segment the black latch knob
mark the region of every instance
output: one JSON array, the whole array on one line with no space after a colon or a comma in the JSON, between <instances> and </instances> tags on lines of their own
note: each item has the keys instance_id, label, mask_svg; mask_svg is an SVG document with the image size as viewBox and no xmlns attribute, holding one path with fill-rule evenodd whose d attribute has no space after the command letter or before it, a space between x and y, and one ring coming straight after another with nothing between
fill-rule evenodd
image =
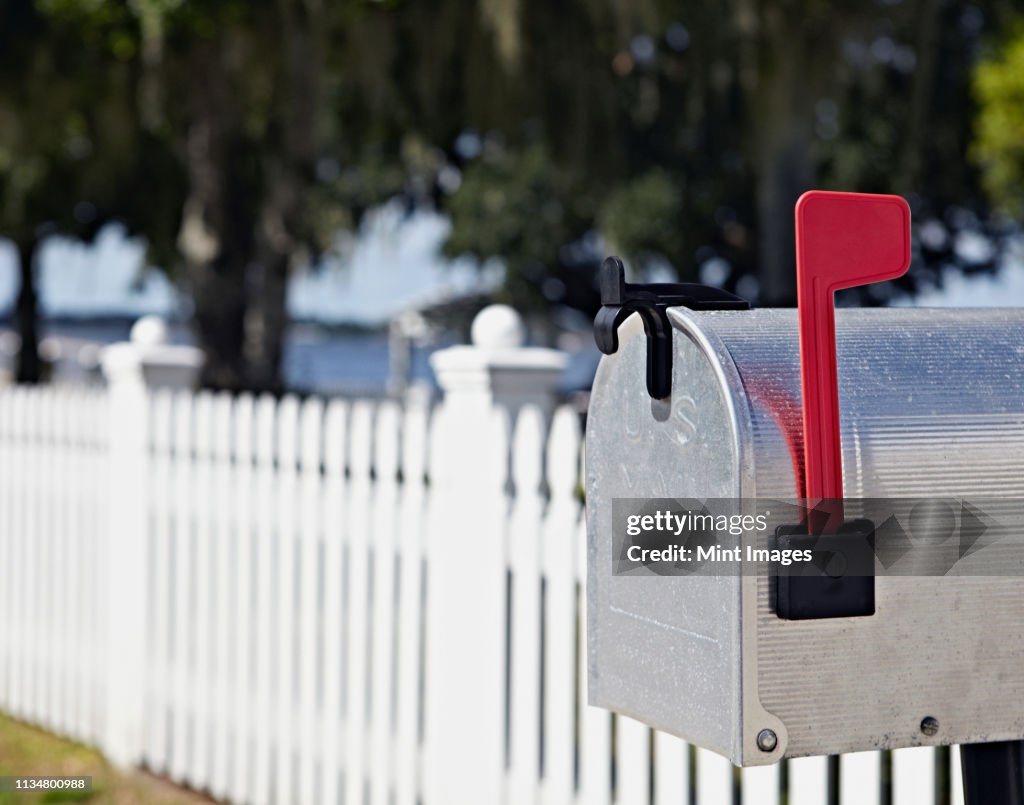
<instances>
[{"instance_id":1,"label":"black latch knob","mask_svg":"<svg viewBox=\"0 0 1024 805\"><path fill-rule=\"evenodd\" d=\"M667 308L679 306L701 311L716 310L749 310L750 303L721 289L694 283L629 284L625 282L625 268L620 258L612 256L605 259L600 270L600 283L602 306L595 319L595 341L604 354L614 354L618 348L617 327L632 313L639 313L643 322L647 340L647 390L652 399L663 399L671 394L672 354L671 326L666 313Z\"/></svg>"}]
</instances>

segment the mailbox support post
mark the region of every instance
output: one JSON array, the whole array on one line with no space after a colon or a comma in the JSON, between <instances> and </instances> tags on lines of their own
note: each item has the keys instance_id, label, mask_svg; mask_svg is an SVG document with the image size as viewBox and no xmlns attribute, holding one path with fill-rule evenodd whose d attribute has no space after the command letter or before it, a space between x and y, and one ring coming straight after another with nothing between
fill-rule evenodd
<instances>
[{"instance_id":1,"label":"mailbox support post","mask_svg":"<svg viewBox=\"0 0 1024 805\"><path fill-rule=\"evenodd\" d=\"M965 805L1024 805L1024 740L961 745L961 755Z\"/></svg>"}]
</instances>

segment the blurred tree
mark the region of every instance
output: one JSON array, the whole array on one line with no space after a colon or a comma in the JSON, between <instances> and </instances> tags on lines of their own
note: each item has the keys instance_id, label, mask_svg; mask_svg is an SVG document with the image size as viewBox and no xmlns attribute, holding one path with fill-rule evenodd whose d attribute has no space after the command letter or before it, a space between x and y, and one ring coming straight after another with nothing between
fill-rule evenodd
<instances>
[{"instance_id":1,"label":"blurred tree","mask_svg":"<svg viewBox=\"0 0 1024 805\"><path fill-rule=\"evenodd\" d=\"M999 220L991 215L977 172L968 155L976 107L971 92L972 73L989 37L1000 36L1015 4L1001 0L980 0L976 2L905 2L888 11L892 21L844 42L841 69L834 89L816 106L816 151L822 181L836 187L850 187L869 192L898 192L909 198L914 218L914 260L908 275L895 283L869 286L848 293L863 303L886 303L894 293L894 285L903 292L941 283L946 268L969 271L994 269L1005 234Z\"/></svg>"},{"instance_id":2,"label":"blurred tree","mask_svg":"<svg viewBox=\"0 0 1024 805\"><path fill-rule=\"evenodd\" d=\"M995 204L1004 212L1019 219L1024 217L1024 118L1024 25L1018 23L1013 32L990 57L977 66L974 84L979 106L973 153L975 159L981 167L984 187Z\"/></svg>"},{"instance_id":3,"label":"blurred tree","mask_svg":"<svg viewBox=\"0 0 1024 805\"><path fill-rule=\"evenodd\" d=\"M607 237L609 248L616 253L629 255L641 262L666 259L666 255L677 255L682 252L680 219L683 193L676 180L666 171L660 168L652 168L613 191L599 210L596 221L597 228Z\"/></svg>"},{"instance_id":4,"label":"blurred tree","mask_svg":"<svg viewBox=\"0 0 1024 805\"><path fill-rule=\"evenodd\" d=\"M313 182L320 130L319 113L325 57L324 37L330 32L325 3L285 0L275 3L253 3L213 0L185 4L174 0L135 0L132 6L139 18L143 75L138 89L142 125L162 138L178 159L187 182L177 242L183 270L180 278L192 301L194 330L206 357L202 383L216 388L280 390L283 341L286 324L286 287L290 264L306 255L313 239L306 220L307 189Z\"/></svg>"},{"instance_id":5,"label":"blurred tree","mask_svg":"<svg viewBox=\"0 0 1024 805\"><path fill-rule=\"evenodd\" d=\"M955 246L957 229L983 227L985 211L965 155L970 127L970 73L982 38L1006 17L1006 1L914 0L827 3L820 0L731 0L725 4L664 2L555 4L523 0L500 7L480 4L476 19L475 46L442 53L450 75L466 75L465 85L449 90L463 128L447 134L452 162L467 170L481 156L460 154L460 137L520 150L525 143L542 142L576 198L591 206L590 218L580 215L566 243L580 243L592 227L636 263L666 259L682 278L693 279L708 260L729 268L718 280L733 289L745 276L758 279L742 288L764 305L795 302L792 211L800 192L815 186L907 195L919 223L931 222L928 242L917 243L914 273L903 284L909 288L943 264L967 264ZM454 248L471 242L480 223L458 197L480 192L479 175L451 195ZM864 302L883 302L889 288L865 292ZM642 223L645 237L632 242L626 234Z\"/></svg>"},{"instance_id":6,"label":"blurred tree","mask_svg":"<svg viewBox=\"0 0 1024 805\"><path fill-rule=\"evenodd\" d=\"M333 151L345 153L336 116L323 114L346 80L345 49L327 46L347 36L358 38L365 5L359 2L325 3L320 0L282 0L258 3L226 0L39 0L56 23L102 28L108 57L130 61L135 71L132 93L135 170L119 188L117 215L149 239L152 257L175 278L192 302L193 329L206 358L201 382L207 387L280 391L288 274L295 263L308 262L331 243L339 227L353 225L355 206L379 200L371 191L351 192Z\"/></svg>"},{"instance_id":7,"label":"blurred tree","mask_svg":"<svg viewBox=\"0 0 1024 805\"><path fill-rule=\"evenodd\" d=\"M177 242L182 270L179 278L192 300L194 330L206 357L203 385L229 389L281 390L288 276L295 266L312 262L336 244L339 230L356 228L367 209L401 193L415 203L419 176L437 174L435 154L414 137L406 137L390 152L376 148L381 106L392 93L392 84L372 69L379 49L390 53L389 3L369 4L360 1L284 0L256 3L239 0L131 0L139 21L144 72L140 82L140 120L175 153L186 183Z\"/></svg>"},{"instance_id":8,"label":"blurred tree","mask_svg":"<svg viewBox=\"0 0 1024 805\"><path fill-rule=\"evenodd\" d=\"M503 256L508 277L500 297L529 311L544 310L560 292L559 254L587 222L586 216L581 219L575 206L579 200L541 144L520 151L497 149L469 165L462 177L461 186L449 205L450 213L459 223L444 246L449 255L470 254L482 262L494 256Z\"/></svg>"},{"instance_id":9,"label":"blurred tree","mask_svg":"<svg viewBox=\"0 0 1024 805\"><path fill-rule=\"evenodd\" d=\"M0 234L13 240L20 261L20 280L15 316L21 341L16 372L18 382L37 382L43 373L38 350L38 305L35 271L41 239L55 231L90 240L123 200L116 189L119 179L131 174L131 117L123 103L128 78L121 64L107 64L98 52L82 44L94 32L53 25L30 0L12 0L0 6Z\"/></svg>"},{"instance_id":10,"label":"blurred tree","mask_svg":"<svg viewBox=\"0 0 1024 805\"><path fill-rule=\"evenodd\" d=\"M53 196L52 175L55 171L54 161L65 161L68 156L61 137L52 136L62 128L48 125L44 128L52 135L47 143L37 141L37 127L23 113L30 108L30 98L40 86L48 84L52 68L39 57L35 49L43 26L34 13L30 2L5 4L0 11L0 157L0 231L14 243L19 261L20 283L14 311L20 342L15 376L19 383L36 383L42 378L38 344L38 304L35 277L35 257L38 245L40 217L38 208L42 199ZM61 208L67 208L66 199L60 199Z\"/></svg>"},{"instance_id":11,"label":"blurred tree","mask_svg":"<svg viewBox=\"0 0 1024 805\"><path fill-rule=\"evenodd\" d=\"M339 230L355 227L366 210L399 193L418 204L438 169L440 152L413 136L403 137L397 149L379 149L380 103L392 86L371 69L378 45L388 52L389 4L308 0L251 3L234 0L22 0L6 6L0 110L12 122L3 133L0 166L6 220L0 222L30 260L39 234L54 231L85 237L113 218L147 238L151 259L169 272L190 298L197 341L207 357L202 384L216 388L280 390L288 273L295 264L308 263L334 244ZM30 335L36 319L33 275L27 270L21 286L20 319ZM26 366L35 351L25 348ZM78 188L88 201L77 203Z\"/></svg>"},{"instance_id":12,"label":"blurred tree","mask_svg":"<svg viewBox=\"0 0 1024 805\"><path fill-rule=\"evenodd\" d=\"M982 38L1005 20L1011 0L780 0L580 2L431 0L246 2L238 0L18 0L3 7L0 97L0 176L5 230L28 249L47 226L78 234L116 216L149 239L155 258L191 294L197 338L208 358L203 383L224 388L279 389L289 268L314 258L374 205L399 194L409 206L438 205L453 217L447 253L501 258L506 264L505 298L524 306L594 307L593 270L605 245L623 252L635 265L668 264L684 280L706 276L763 303L793 302L792 204L810 185L902 193L910 197L918 224L917 265L962 262L956 230L984 228L985 208L965 156L969 134L970 74ZM30 281L23 284L27 320L33 296Z\"/></svg>"}]
</instances>

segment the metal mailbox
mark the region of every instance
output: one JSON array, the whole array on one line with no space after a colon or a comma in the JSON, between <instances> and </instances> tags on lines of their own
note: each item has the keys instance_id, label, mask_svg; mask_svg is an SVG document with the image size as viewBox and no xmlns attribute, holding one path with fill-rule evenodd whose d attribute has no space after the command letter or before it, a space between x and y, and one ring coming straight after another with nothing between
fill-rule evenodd
<instances>
[{"instance_id":1,"label":"metal mailbox","mask_svg":"<svg viewBox=\"0 0 1024 805\"><path fill-rule=\"evenodd\" d=\"M588 676L591 701L723 754L738 765L768 764L789 757L924 745L1004 741L1024 735L1024 579L995 575L899 576L875 577L874 612L869 616L787 621L778 614L771 579L767 575L663 576L612 575L614 499L800 498L800 465L793 438L801 420L800 353L796 310L694 310L668 305L666 339L671 356L667 395L658 399L649 392L651 328L636 313L615 324L618 342L600 364L591 396L586 441L586 482L588 533ZM835 326L840 411L841 473L846 496L865 498L932 496L1024 498L1024 310L844 309L836 311Z\"/></svg>"}]
</instances>

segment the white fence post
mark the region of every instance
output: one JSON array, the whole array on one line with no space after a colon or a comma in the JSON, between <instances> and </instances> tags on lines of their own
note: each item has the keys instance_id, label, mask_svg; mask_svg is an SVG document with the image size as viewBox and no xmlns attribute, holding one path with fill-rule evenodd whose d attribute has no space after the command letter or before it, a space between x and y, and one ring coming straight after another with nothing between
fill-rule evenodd
<instances>
[{"instance_id":1,"label":"white fence post","mask_svg":"<svg viewBox=\"0 0 1024 805\"><path fill-rule=\"evenodd\" d=\"M428 805L471 805L506 802L505 787L508 727L506 721L508 582L506 523L509 511L508 481L511 420L524 405L536 405L549 415L567 356L554 350L523 348L523 324L511 307L493 305L480 313L473 325L473 346L458 346L435 353L431 361L446 396L436 424L431 477L431 510L428 536L425 733L425 800Z\"/></svg>"},{"instance_id":2,"label":"white fence post","mask_svg":"<svg viewBox=\"0 0 1024 805\"><path fill-rule=\"evenodd\" d=\"M106 706L101 743L106 756L117 765L124 767L140 764L144 755L145 680L148 608L146 595L149 588L147 550L149 540L148 495L148 443L149 433L148 386L191 386L201 361L197 349L167 346L165 328L159 319L145 318L134 325L131 342L116 344L103 351L102 366L109 388L109 483L106 502L109 507L106 566L109 581L107 589L107 638L105 666Z\"/></svg>"},{"instance_id":3,"label":"white fence post","mask_svg":"<svg viewBox=\"0 0 1024 805\"><path fill-rule=\"evenodd\" d=\"M537 405L549 418L554 406L556 391L568 359L568 354L557 350L524 346L525 330L520 315L509 306L496 304L483 309L475 318L471 330L472 344L456 346L436 352L430 359L447 401L454 402L464 409L482 412L498 408L515 416L524 405Z\"/></svg>"}]
</instances>

